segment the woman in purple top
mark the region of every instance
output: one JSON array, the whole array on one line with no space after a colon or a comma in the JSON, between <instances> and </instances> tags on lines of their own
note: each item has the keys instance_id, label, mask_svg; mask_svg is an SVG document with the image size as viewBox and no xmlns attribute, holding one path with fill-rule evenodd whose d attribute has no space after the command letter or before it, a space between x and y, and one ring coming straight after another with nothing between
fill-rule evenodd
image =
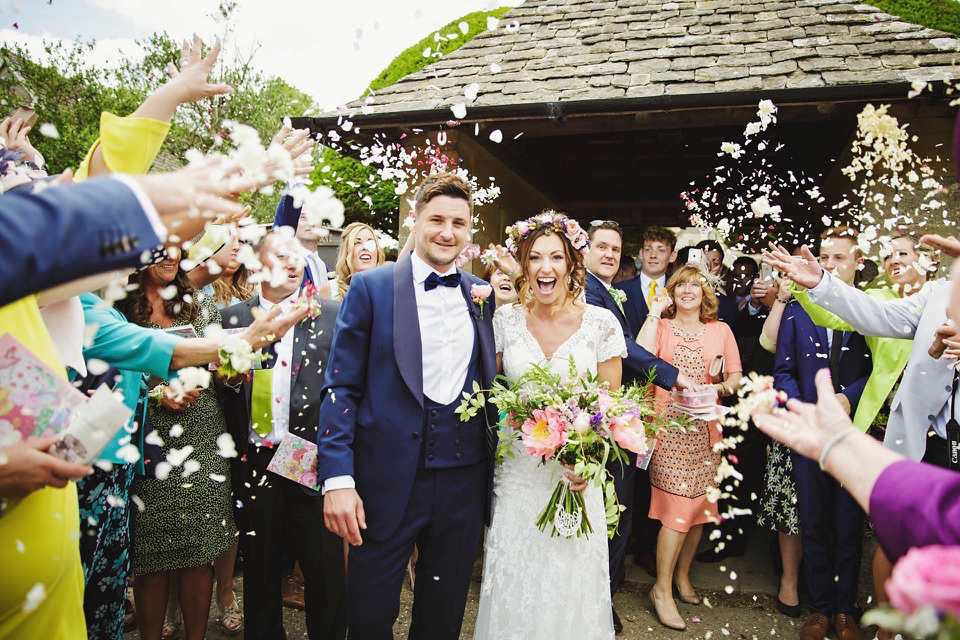
<instances>
[{"instance_id":1,"label":"woman in purple top","mask_svg":"<svg viewBox=\"0 0 960 640\"><path fill-rule=\"evenodd\" d=\"M960 546L960 474L907 459L856 429L835 396L828 369L821 369L816 378L819 402L815 405L789 400L786 411L754 415L755 424L764 432L797 452L820 462L821 466L839 481L871 516L881 545L893 562L912 548L935 544ZM960 260L956 260L951 275L953 285L947 315L955 322L960 322ZM926 236L921 240L956 258L960 257L960 239ZM947 339L948 355L957 354L960 342ZM957 382L954 378L954 399L957 394Z\"/></svg>"}]
</instances>

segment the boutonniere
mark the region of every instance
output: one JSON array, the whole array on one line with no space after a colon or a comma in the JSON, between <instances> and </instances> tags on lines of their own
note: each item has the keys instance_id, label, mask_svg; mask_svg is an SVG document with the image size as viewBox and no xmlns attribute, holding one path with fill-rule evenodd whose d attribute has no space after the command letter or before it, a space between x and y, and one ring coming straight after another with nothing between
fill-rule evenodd
<instances>
[{"instance_id":1,"label":"boutonniere","mask_svg":"<svg viewBox=\"0 0 960 640\"><path fill-rule=\"evenodd\" d=\"M483 285L473 284L471 287L470 293L472 300L478 309L477 319L481 318L483 313L483 306L493 291L491 285Z\"/></svg>"},{"instance_id":2,"label":"boutonniere","mask_svg":"<svg viewBox=\"0 0 960 640\"><path fill-rule=\"evenodd\" d=\"M611 287L609 291L614 301L623 314L623 304L627 299L627 294L623 291L619 289Z\"/></svg>"}]
</instances>

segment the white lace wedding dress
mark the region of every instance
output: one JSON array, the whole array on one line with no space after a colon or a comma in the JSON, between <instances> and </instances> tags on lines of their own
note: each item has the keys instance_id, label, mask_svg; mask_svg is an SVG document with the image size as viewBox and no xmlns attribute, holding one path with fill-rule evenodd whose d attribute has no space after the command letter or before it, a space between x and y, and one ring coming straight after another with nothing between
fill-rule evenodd
<instances>
[{"instance_id":1,"label":"white lace wedding dress","mask_svg":"<svg viewBox=\"0 0 960 640\"><path fill-rule=\"evenodd\" d=\"M517 444L515 454L497 467L494 480L493 517L485 539L483 575L474 639L491 640L597 640L614 638L609 585L609 568L605 513L601 491L592 485L585 490L586 511L594 532L587 537L551 537L551 527L542 532L534 524L565 470L552 463L542 465ZM626 357L626 347L621 328L611 311L587 305L580 328L547 361L535 337L528 331L523 306L513 305L498 309L493 320L497 352L503 354L504 375L515 380L533 364L546 365L555 372L567 372L572 355L579 373L597 372L597 364L616 356Z\"/></svg>"}]
</instances>

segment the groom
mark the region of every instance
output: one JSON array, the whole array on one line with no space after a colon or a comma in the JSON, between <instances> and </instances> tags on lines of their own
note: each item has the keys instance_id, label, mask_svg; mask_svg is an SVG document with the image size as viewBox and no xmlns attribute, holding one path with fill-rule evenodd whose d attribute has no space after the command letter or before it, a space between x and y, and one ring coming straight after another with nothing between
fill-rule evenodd
<instances>
[{"instance_id":1,"label":"groom","mask_svg":"<svg viewBox=\"0 0 960 640\"><path fill-rule=\"evenodd\" d=\"M405 567L415 544L419 553L410 638L458 639L473 567L485 523L489 522L496 412L487 410L464 424L455 412L464 391L490 387L497 370L492 321L494 300L488 287L485 297L476 295L472 288L486 283L455 267L455 260L468 241L473 210L471 185L452 173L432 175L419 186L415 198L415 252L396 263L354 275L337 320L319 418L318 477L323 483L325 525L350 543L347 579L349 638L354 639L392 638Z\"/></svg>"}]
</instances>

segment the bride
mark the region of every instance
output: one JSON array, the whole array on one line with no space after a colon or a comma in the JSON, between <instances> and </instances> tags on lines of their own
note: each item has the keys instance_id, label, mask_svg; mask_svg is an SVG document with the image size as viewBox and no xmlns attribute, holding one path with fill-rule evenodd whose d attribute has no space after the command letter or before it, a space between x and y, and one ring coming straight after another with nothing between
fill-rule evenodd
<instances>
[{"instance_id":1,"label":"bride","mask_svg":"<svg viewBox=\"0 0 960 640\"><path fill-rule=\"evenodd\" d=\"M554 461L543 465L514 443L515 451L496 470L494 478L493 518L485 539L483 574L475 639L504 640L612 639L614 635L610 593L605 511L601 491L565 469L556 470ZM614 390L621 384L621 358L626 355L626 345L618 322L610 311L583 302L585 271L580 250L587 246L586 234L575 221L549 211L508 228L508 245L521 264L516 286L522 302L498 309L493 319L499 369L510 379L516 379L534 364L548 367L555 372L567 372L572 358L579 373L596 372ZM592 533L587 537L551 537L551 527L542 533L534 522L548 500L562 471L574 490L583 491Z\"/></svg>"}]
</instances>

